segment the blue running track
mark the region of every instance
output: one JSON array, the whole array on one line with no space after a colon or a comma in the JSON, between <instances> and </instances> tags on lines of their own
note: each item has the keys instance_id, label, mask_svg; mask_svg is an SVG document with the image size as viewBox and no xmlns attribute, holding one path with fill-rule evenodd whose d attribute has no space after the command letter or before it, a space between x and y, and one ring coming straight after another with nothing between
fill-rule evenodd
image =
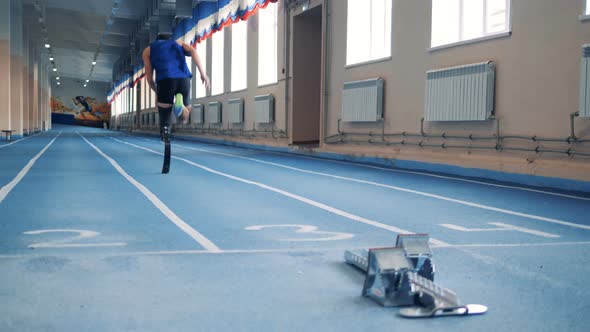
<instances>
[{"instance_id":1,"label":"blue running track","mask_svg":"<svg viewBox=\"0 0 590 332\"><path fill-rule=\"evenodd\" d=\"M590 285L590 194L502 184L281 153L178 140L173 140L171 173L161 175L163 145L157 138L81 127L60 126L51 131L10 143L0 143L0 331L589 331ZM415 320L399 317L397 308L386 308L360 295L365 276L342 260L345 249L392 246L398 233L429 233L432 241L437 283L456 291L463 302L483 304L490 308L486 315Z\"/></svg>"}]
</instances>

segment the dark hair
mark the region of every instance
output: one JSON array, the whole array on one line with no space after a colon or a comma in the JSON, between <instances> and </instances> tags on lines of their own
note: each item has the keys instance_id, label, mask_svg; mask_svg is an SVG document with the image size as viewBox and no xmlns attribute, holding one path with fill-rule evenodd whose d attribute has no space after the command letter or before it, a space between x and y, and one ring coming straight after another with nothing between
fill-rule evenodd
<instances>
[{"instance_id":1,"label":"dark hair","mask_svg":"<svg viewBox=\"0 0 590 332\"><path fill-rule=\"evenodd\" d=\"M168 40L172 39L172 34L168 33L159 32L157 36L157 40Z\"/></svg>"}]
</instances>

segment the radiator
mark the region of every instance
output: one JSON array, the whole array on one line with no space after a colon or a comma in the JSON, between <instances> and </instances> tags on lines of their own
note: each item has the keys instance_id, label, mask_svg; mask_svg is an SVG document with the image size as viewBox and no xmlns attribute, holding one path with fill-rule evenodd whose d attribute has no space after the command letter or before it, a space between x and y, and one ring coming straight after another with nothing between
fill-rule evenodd
<instances>
[{"instance_id":1,"label":"radiator","mask_svg":"<svg viewBox=\"0 0 590 332\"><path fill-rule=\"evenodd\" d=\"M222 122L221 109L221 103L219 102L210 102L208 105L208 123L212 123L215 124L220 123Z\"/></svg>"},{"instance_id":2,"label":"radiator","mask_svg":"<svg viewBox=\"0 0 590 332\"><path fill-rule=\"evenodd\" d=\"M204 121L204 108L203 104L194 104L192 108L191 115L191 119L190 123L193 124L202 124Z\"/></svg>"},{"instance_id":3,"label":"radiator","mask_svg":"<svg viewBox=\"0 0 590 332\"><path fill-rule=\"evenodd\" d=\"M243 122L244 114L244 106L243 99L239 98L235 98L237 99L230 99L228 100L228 104L229 122L234 124Z\"/></svg>"},{"instance_id":4,"label":"radiator","mask_svg":"<svg viewBox=\"0 0 590 332\"><path fill-rule=\"evenodd\" d=\"M342 106L341 110L342 112L341 117L342 121L355 122L375 122L383 118L383 103L384 95L383 91L384 81L379 77L374 79L345 83L343 89Z\"/></svg>"},{"instance_id":5,"label":"radiator","mask_svg":"<svg viewBox=\"0 0 590 332\"><path fill-rule=\"evenodd\" d=\"M428 71L426 83L425 106L425 121L469 121L488 120L493 113L494 103L495 69L494 62L486 62Z\"/></svg>"},{"instance_id":6,"label":"radiator","mask_svg":"<svg viewBox=\"0 0 590 332\"><path fill-rule=\"evenodd\" d=\"M274 96L270 94L255 96L255 123L270 123L274 122Z\"/></svg>"},{"instance_id":7,"label":"radiator","mask_svg":"<svg viewBox=\"0 0 590 332\"><path fill-rule=\"evenodd\" d=\"M580 79L580 102L579 117L590 117L590 44L585 44L582 48L581 74Z\"/></svg>"}]
</instances>

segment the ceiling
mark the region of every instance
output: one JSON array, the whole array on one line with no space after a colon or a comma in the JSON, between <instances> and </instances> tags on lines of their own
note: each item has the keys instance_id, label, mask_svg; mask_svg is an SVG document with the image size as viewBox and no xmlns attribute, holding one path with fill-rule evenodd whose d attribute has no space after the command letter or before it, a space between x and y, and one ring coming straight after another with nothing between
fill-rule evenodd
<instances>
[{"instance_id":1,"label":"ceiling","mask_svg":"<svg viewBox=\"0 0 590 332\"><path fill-rule=\"evenodd\" d=\"M50 49L43 49L45 56L53 55L54 65L58 70L52 74L78 80L94 82L112 82L122 74L129 71L139 60L139 53L162 26L161 21L169 22L164 28L171 28L187 14L187 8L191 8L203 0L23 0L25 17L24 22L31 40L40 40L50 44ZM96 66L91 64L96 60Z\"/></svg>"}]
</instances>

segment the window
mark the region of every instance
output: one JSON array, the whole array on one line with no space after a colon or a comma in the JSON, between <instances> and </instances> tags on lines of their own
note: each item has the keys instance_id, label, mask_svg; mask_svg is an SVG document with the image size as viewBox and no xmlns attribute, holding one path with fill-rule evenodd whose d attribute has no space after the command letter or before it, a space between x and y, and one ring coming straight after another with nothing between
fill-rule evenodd
<instances>
[{"instance_id":1,"label":"window","mask_svg":"<svg viewBox=\"0 0 590 332\"><path fill-rule=\"evenodd\" d=\"M585 11L585 15L590 16L590 0L586 0Z\"/></svg>"},{"instance_id":2,"label":"window","mask_svg":"<svg viewBox=\"0 0 590 332\"><path fill-rule=\"evenodd\" d=\"M191 84L189 88L189 92L188 101L190 103L192 103L192 99L194 95L194 93L192 93L192 86L194 86L196 81L195 78L194 74L192 57L190 56L186 57L185 55L185 59L188 70L193 74L193 77L191 79Z\"/></svg>"},{"instance_id":3,"label":"window","mask_svg":"<svg viewBox=\"0 0 590 332\"><path fill-rule=\"evenodd\" d=\"M144 75L144 78L142 78L140 85L141 83L141 110L145 110L146 108L146 94L147 80Z\"/></svg>"},{"instance_id":4,"label":"window","mask_svg":"<svg viewBox=\"0 0 590 332\"><path fill-rule=\"evenodd\" d=\"M192 57L187 57L185 56L186 63L188 68L191 73L193 72L193 70L192 63L193 65Z\"/></svg>"},{"instance_id":5,"label":"window","mask_svg":"<svg viewBox=\"0 0 590 332\"><path fill-rule=\"evenodd\" d=\"M431 47L435 47L445 45L501 34L508 32L510 28L510 0L432 0Z\"/></svg>"},{"instance_id":6,"label":"window","mask_svg":"<svg viewBox=\"0 0 590 332\"><path fill-rule=\"evenodd\" d=\"M240 21L240 22L232 24L232 42L231 79L231 91L239 91L247 88L247 21Z\"/></svg>"},{"instance_id":7,"label":"window","mask_svg":"<svg viewBox=\"0 0 590 332\"><path fill-rule=\"evenodd\" d=\"M211 77L212 91L212 95L216 95L224 92L224 30L214 32L212 39L212 73Z\"/></svg>"},{"instance_id":8,"label":"window","mask_svg":"<svg viewBox=\"0 0 590 332\"><path fill-rule=\"evenodd\" d=\"M197 44L196 49L202 64L203 69L206 70L207 66L207 39L206 39ZM196 98L200 98L205 97L207 93L205 85L201 81L200 74L197 69L195 72L196 76Z\"/></svg>"},{"instance_id":9,"label":"window","mask_svg":"<svg viewBox=\"0 0 590 332\"><path fill-rule=\"evenodd\" d=\"M136 103L135 105L136 97L136 93L135 95L136 90L135 88L131 88L129 89L130 93L130 98L129 96L130 102L130 112L135 112L136 110Z\"/></svg>"},{"instance_id":10,"label":"window","mask_svg":"<svg viewBox=\"0 0 590 332\"><path fill-rule=\"evenodd\" d=\"M347 31L347 45L346 64L351 65L386 58L391 56L391 52L392 0L348 0Z\"/></svg>"},{"instance_id":11,"label":"window","mask_svg":"<svg viewBox=\"0 0 590 332\"><path fill-rule=\"evenodd\" d=\"M258 16L259 22L258 27L259 31L258 60L258 86L275 83L278 81L277 68L277 29L278 25L277 20L277 3L269 3L267 7L258 11Z\"/></svg>"},{"instance_id":12,"label":"window","mask_svg":"<svg viewBox=\"0 0 590 332\"><path fill-rule=\"evenodd\" d=\"M154 91L150 88L149 87L150 99L150 108L155 108L156 106L156 95L155 91Z\"/></svg>"}]
</instances>

